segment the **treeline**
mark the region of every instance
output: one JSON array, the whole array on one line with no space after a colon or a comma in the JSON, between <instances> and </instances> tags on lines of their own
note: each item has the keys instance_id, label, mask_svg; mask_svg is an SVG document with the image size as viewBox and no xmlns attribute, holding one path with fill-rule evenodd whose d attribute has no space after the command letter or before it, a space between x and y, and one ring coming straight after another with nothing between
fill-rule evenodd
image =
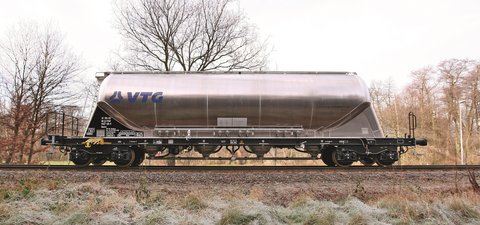
<instances>
[{"instance_id":1,"label":"treeline","mask_svg":"<svg viewBox=\"0 0 480 225\"><path fill-rule=\"evenodd\" d=\"M429 66L413 71L410 75L411 82L400 92L396 91L394 85L391 80L384 82L372 82L370 89L370 94L385 133L390 136L403 136L408 130L408 112L414 112L417 116L418 129L416 131L416 137L427 137L430 146L413 150L407 155L406 160L428 164L461 164L460 150L463 145L465 163L472 164L478 164L480 151L480 110L480 62L468 59L448 59L434 66Z\"/></svg>"},{"instance_id":2,"label":"treeline","mask_svg":"<svg viewBox=\"0 0 480 225\"><path fill-rule=\"evenodd\" d=\"M0 44L0 75L2 85L0 89L2 96L0 103L0 163L32 163L34 153L45 150L39 146L39 141L45 134L44 126L46 113L53 110L58 105L66 105L73 97L71 85L74 77L80 68L78 59L65 45L59 32L50 28L39 28L37 24L21 24L11 28Z\"/></svg>"},{"instance_id":3,"label":"treeline","mask_svg":"<svg viewBox=\"0 0 480 225\"><path fill-rule=\"evenodd\" d=\"M267 43L259 38L255 26L248 21L242 10L234 6L232 1L226 0L193 1L179 0L169 0L163 1L149 0L123 1L115 2L117 28L123 39L121 50L110 64L110 70L171 71L169 70L197 71L262 70L267 63L268 53ZM25 24L12 28L5 37L0 39L0 76L2 80L0 106L0 163L32 163L34 153L46 150L39 145L39 141L45 134L44 124L47 111L65 111L70 114L75 113L76 108L68 106L74 99L78 105L86 105L96 97L97 83L83 84L72 84L76 74L80 72L79 60L65 44L59 32L50 28L39 29L37 24ZM85 87L82 91L71 87ZM77 90L77 96L72 95Z\"/></svg>"}]
</instances>

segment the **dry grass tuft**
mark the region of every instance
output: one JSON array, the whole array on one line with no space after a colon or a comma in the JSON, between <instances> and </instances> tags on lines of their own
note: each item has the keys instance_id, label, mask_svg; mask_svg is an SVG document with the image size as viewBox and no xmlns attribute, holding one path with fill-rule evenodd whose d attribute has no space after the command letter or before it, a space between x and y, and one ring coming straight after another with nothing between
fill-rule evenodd
<instances>
[{"instance_id":1,"label":"dry grass tuft","mask_svg":"<svg viewBox=\"0 0 480 225\"><path fill-rule=\"evenodd\" d=\"M146 225L157 225L168 224L168 222L166 218L167 217L166 212L165 210L159 209L149 213L147 217L141 222L141 224Z\"/></svg>"},{"instance_id":2,"label":"dry grass tuft","mask_svg":"<svg viewBox=\"0 0 480 225\"><path fill-rule=\"evenodd\" d=\"M66 181L64 179L60 178L56 178L52 180L46 180L46 186L48 190L56 190L62 188L66 185Z\"/></svg>"},{"instance_id":3,"label":"dry grass tuft","mask_svg":"<svg viewBox=\"0 0 480 225\"><path fill-rule=\"evenodd\" d=\"M0 222L10 217L10 209L5 205L0 203Z\"/></svg>"},{"instance_id":4,"label":"dry grass tuft","mask_svg":"<svg viewBox=\"0 0 480 225\"><path fill-rule=\"evenodd\" d=\"M445 224L462 224L480 220L480 213L478 210L478 202L480 202L480 196L479 196L473 192L463 192L459 193L425 193L421 194L417 193L400 193L399 195L391 196L386 196L376 201L376 206L387 210L387 213L391 220L398 224L414 224L421 223L436 224L440 223Z\"/></svg>"},{"instance_id":5,"label":"dry grass tuft","mask_svg":"<svg viewBox=\"0 0 480 225\"><path fill-rule=\"evenodd\" d=\"M248 224L253 221L257 219L260 215L258 214L248 214L241 210L241 209L235 207L231 207L224 211L223 213L220 220L218 221L217 225L241 225Z\"/></svg>"},{"instance_id":6,"label":"dry grass tuft","mask_svg":"<svg viewBox=\"0 0 480 225\"><path fill-rule=\"evenodd\" d=\"M248 198L251 199L259 201L261 201L265 199L265 192L264 188L254 186L250 189L248 194Z\"/></svg>"},{"instance_id":7,"label":"dry grass tuft","mask_svg":"<svg viewBox=\"0 0 480 225\"><path fill-rule=\"evenodd\" d=\"M477 192L475 193L480 194L480 187L476 179L476 175L475 170L469 170L468 173L468 178L474 192Z\"/></svg>"},{"instance_id":8,"label":"dry grass tuft","mask_svg":"<svg viewBox=\"0 0 480 225\"><path fill-rule=\"evenodd\" d=\"M303 224L306 225L316 225L325 224L324 222L323 224L322 217L321 219L318 215L314 214L310 214ZM332 222L331 224L333 224Z\"/></svg>"},{"instance_id":9,"label":"dry grass tuft","mask_svg":"<svg viewBox=\"0 0 480 225\"><path fill-rule=\"evenodd\" d=\"M353 215L352 215L349 222L347 223L350 225L366 225L370 224L368 219L362 214L358 213Z\"/></svg>"},{"instance_id":10,"label":"dry grass tuft","mask_svg":"<svg viewBox=\"0 0 480 225\"><path fill-rule=\"evenodd\" d=\"M7 200L7 193L9 191L5 188L0 188L0 205L6 198Z\"/></svg>"},{"instance_id":11,"label":"dry grass tuft","mask_svg":"<svg viewBox=\"0 0 480 225\"><path fill-rule=\"evenodd\" d=\"M303 224L306 225L328 225L335 224L337 221L337 216L335 211L331 210L327 210L326 212L314 213L309 215L306 219Z\"/></svg>"},{"instance_id":12,"label":"dry grass tuft","mask_svg":"<svg viewBox=\"0 0 480 225\"><path fill-rule=\"evenodd\" d=\"M182 208L193 211L198 211L206 208L207 207L206 203L202 200L196 195L192 194L190 194L185 197L182 203Z\"/></svg>"},{"instance_id":13,"label":"dry grass tuft","mask_svg":"<svg viewBox=\"0 0 480 225\"><path fill-rule=\"evenodd\" d=\"M88 194L98 195L102 191L103 185L99 183L91 182L87 183L84 183L79 185L76 189L79 192L77 193Z\"/></svg>"},{"instance_id":14,"label":"dry grass tuft","mask_svg":"<svg viewBox=\"0 0 480 225\"><path fill-rule=\"evenodd\" d=\"M460 199L453 199L452 201L448 203L449 208L455 212L462 218L479 220L480 218L480 213L475 209L473 205L467 204L464 200Z\"/></svg>"},{"instance_id":15,"label":"dry grass tuft","mask_svg":"<svg viewBox=\"0 0 480 225\"><path fill-rule=\"evenodd\" d=\"M62 200L59 200L54 202L48 206L49 211L56 215L60 215L65 212L69 209L69 204L66 202Z\"/></svg>"},{"instance_id":16,"label":"dry grass tuft","mask_svg":"<svg viewBox=\"0 0 480 225\"><path fill-rule=\"evenodd\" d=\"M25 179L26 178L19 180L18 183L10 184L12 185L8 187L4 187L0 189L0 202L7 201L17 201L21 199L33 197L33 190L39 188L39 182L35 178L31 178Z\"/></svg>"},{"instance_id":17,"label":"dry grass tuft","mask_svg":"<svg viewBox=\"0 0 480 225\"><path fill-rule=\"evenodd\" d=\"M78 225L89 224L91 223L91 219L87 213L82 211L76 211L68 217L64 224L74 224Z\"/></svg>"},{"instance_id":18,"label":"dry grass tuft","mask_svg":"<svg viewBox=\"0 0 480 225\"><path fill-rule=\"evenodd\" d=\"M140 182L139 186L134 191L137 202L145 204L149 202L151 196L151 192L148 187L147 182L144 178Z\"/></svg>"},{"instance_id":19,"label":"dry grass tuft","mask_svg":"<svg viewBox=\"0 0 480 225\"><path fill-rule=\"evenodd\" d=\"M413 223L416 221L423 221L428 218L432 215L431 209L422 200L414 201L407 199L402 196L391 196L391 199L385 198L378 202L378 207L383 208L387 210L389 216L394 219L400 223Z\"/></svg>"},{"instance_id":20,"label":"dry grass tuft","mask_svg":"<svg viewBox=\"0 0 480 225\"><path fill-rule=\"evenodd\" d=\"M304 195L299 195L291 202L290 207L297 208L299 208L306 207L308 203L312 202L313 201L310 196Z\"/></svg>"},{"instance_id":21,"label":"dry grass tuft","mask_svg":"<svg viewBox=\"0 0 480 225\"><path fill-rule=\"evenodd\" d=\"M353 191L352 196L353 196L359 199L364 200L368 198L370 196L367 193L365 188L363 184L363 180L359 179L356 181L356 185L354 190Z\"/></svg>"}]
</instances>

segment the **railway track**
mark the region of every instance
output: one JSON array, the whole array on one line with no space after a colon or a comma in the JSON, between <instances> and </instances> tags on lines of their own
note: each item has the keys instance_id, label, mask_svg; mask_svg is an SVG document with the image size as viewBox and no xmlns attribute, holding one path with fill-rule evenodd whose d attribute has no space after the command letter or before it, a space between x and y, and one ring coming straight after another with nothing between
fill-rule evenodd
<instances>
[{"instance_id":1,"label":"railway track","mask_svg":"<svg viewBox=\"0 0 480 225\"><path fill-rule=\"evenodd\" d=\"M398 165L387 167L374 166L370 167L361 166L341 167L313 166L150 166L128 167L106 166L97 166L79 167L71 165L0 165L0 170L32 170L79 171L110 171L114 172L125 171L234 171L238 170L247 171L277 171L281 170L286 171L296 171L300 170L319 171L384 171L404 171L427 170L429 171L434 170L476 170L480 169L480 165Z\"/></svg>"}]
</instances>

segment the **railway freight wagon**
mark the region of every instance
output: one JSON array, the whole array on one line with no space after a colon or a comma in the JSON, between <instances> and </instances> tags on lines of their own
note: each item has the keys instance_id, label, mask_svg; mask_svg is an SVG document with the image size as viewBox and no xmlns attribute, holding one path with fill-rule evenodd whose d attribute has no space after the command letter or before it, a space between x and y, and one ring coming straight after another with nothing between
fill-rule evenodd
<instances>
[{"instance_id":1,"label":"railway freight wagon","mask_svg":"<svg viewBox=\"0 0 480 225\"><path fill-rule=\"evenodd\" d=\"M285 148L306 153L307 157L301 157L292 159L321 159L327 166L348 166L357 161L369 166L375 164L385 166L393 164L406 149L418 145L426 145L426 139L415 139L414 134L416 119L413 113L409 114L409 134L399 138L385 138L371 104L367 86L356 73L341 72L176 72L157 73L107 72L97 74L97 79L101 82L96 109L91 117L83 137L65 136L65 114L62 115L61 133L57 132L48 135L41 143L56 146L69 153L70 159L76 165L84 166L92 164L99 165L112 160L117 166L139 166L145 158L152 159L178 158L191 159L180 154L186 151L197 151L201 156L194 159L220 159L211 155L223 148L231 153L230 159L235 159L237 151L246 151L251 156L241 159L277 159L266 154L273 148ZM54 123L57 129L58 123Z\"/></svg>"}]
</instances>

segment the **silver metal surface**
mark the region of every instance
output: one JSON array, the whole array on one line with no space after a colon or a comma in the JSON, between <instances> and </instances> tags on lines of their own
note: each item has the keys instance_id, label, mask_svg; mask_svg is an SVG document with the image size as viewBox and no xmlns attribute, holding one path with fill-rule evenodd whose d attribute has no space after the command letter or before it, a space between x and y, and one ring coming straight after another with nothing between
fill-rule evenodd
<instances>
[{"instance_id":1,"label":"silver metal surface","mask_svg":"<svg viewBox=\"0 0 480 225\"><path fill-rule=\"evenodd\" d=\"M105 112L132 130L144 131L148 133L154 130L160 130L197 128L218 129L224 127L270 128L274 130L280 128L304 128L306 136L328 136L379 137L383 136L371 105L367 87L360 77L351 73L305 73L301 72L283 73L260 73L236 74L214 73L209 74L189 73L152 74L130 73L126 74L112 73L103 78L100 90L98 104Z\"/></svg>"}]
</instances>

